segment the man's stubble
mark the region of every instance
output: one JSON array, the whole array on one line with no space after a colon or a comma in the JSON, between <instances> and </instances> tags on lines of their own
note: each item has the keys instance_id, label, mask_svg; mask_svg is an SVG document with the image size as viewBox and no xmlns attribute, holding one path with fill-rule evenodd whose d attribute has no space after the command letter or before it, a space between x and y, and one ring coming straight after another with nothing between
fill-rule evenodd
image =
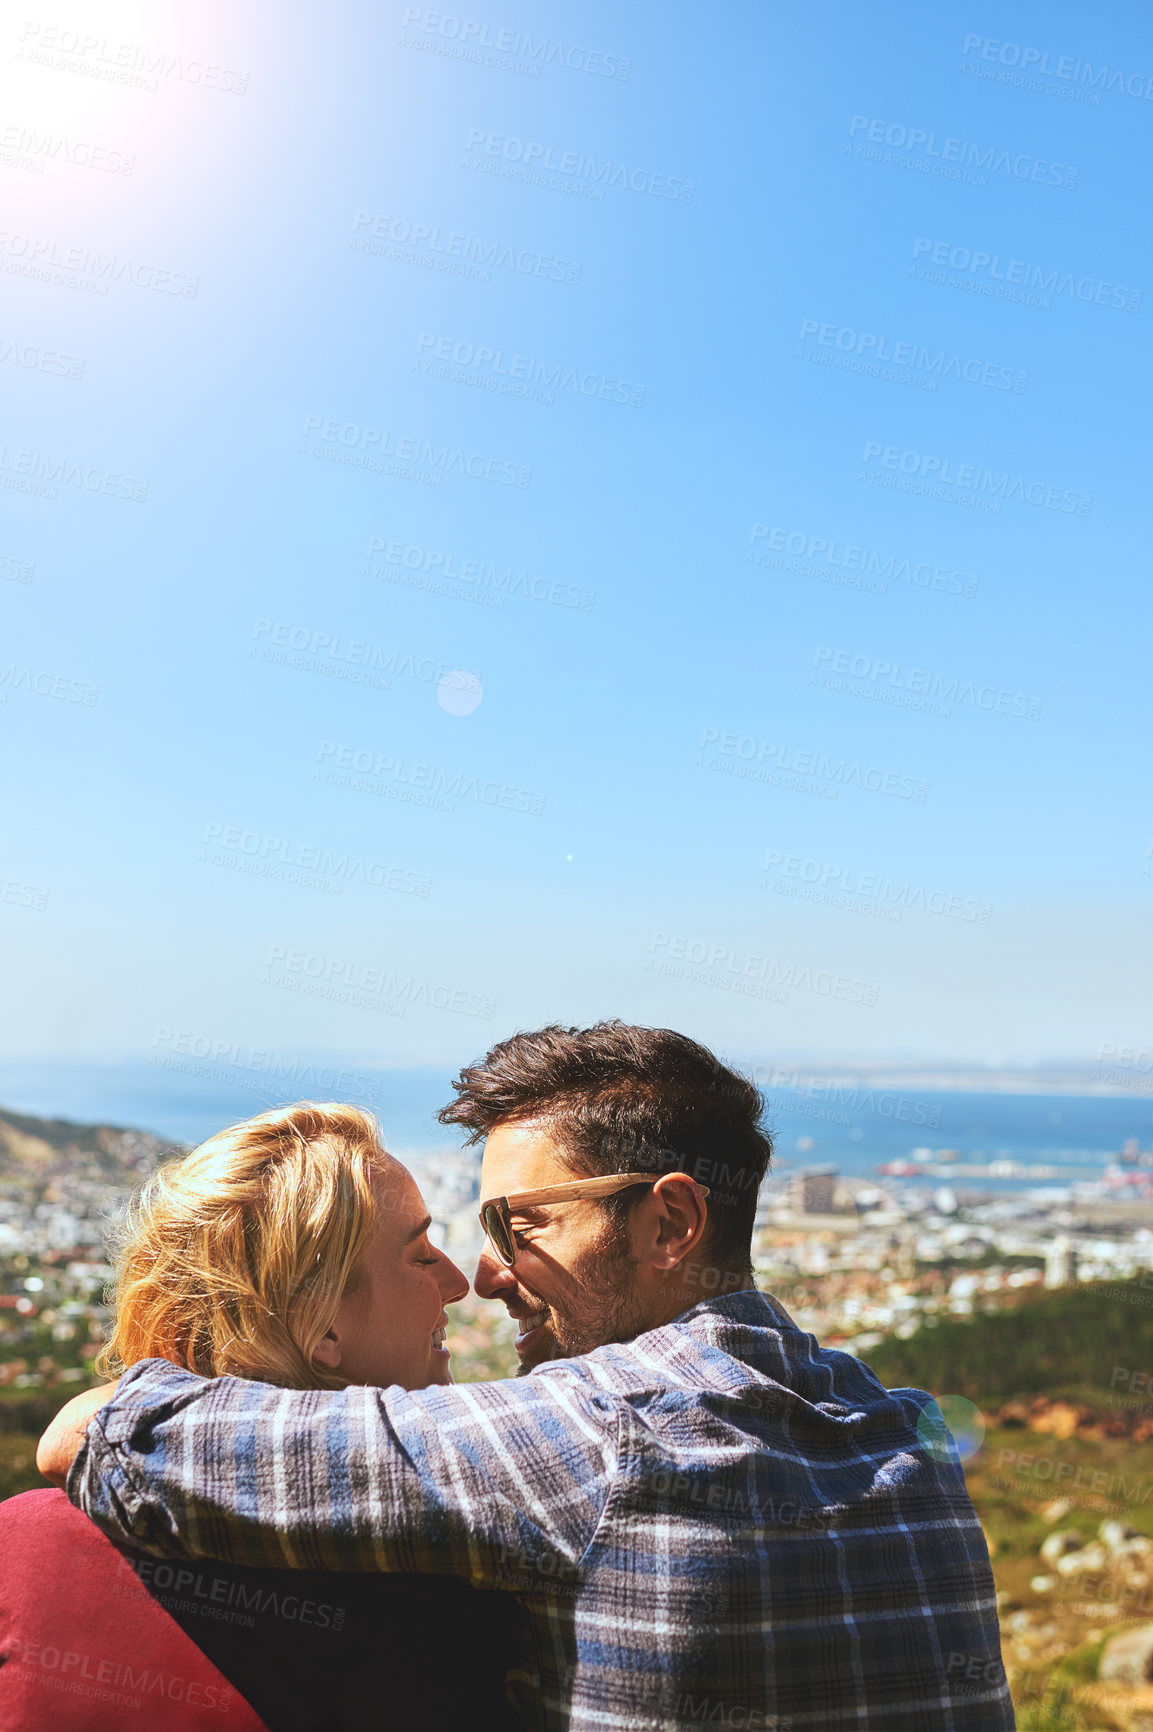
<instances>
[{"instance_id":1,"label":"man's stubble","mask_svg":"<svg viewBox=\"0 0 1153 1732\"><path fill-rule=\"evenodd\" d=\"M636 1262L629 1256L626 1235L609 1222L600 1241L570 1271L574 1292L561 1307L550 1306L547 1330L552 1348L536 1355L531 1363L521 1360L517 1375L526 1375L539 1364L585 1354L602 1345L627 1341L642 1333L646 1325L641 1302L634 1290Z\"/></svg>"}]
</instances>

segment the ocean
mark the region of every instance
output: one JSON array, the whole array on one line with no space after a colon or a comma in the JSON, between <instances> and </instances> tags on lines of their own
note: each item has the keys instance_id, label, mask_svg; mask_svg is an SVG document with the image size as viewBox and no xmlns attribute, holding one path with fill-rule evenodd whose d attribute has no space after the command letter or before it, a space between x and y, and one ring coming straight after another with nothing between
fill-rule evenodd
<instances>
[{"instance_id":1,"label":"ocean","mask_svg":"<svg viewBox=\"0 0 1153 1732\"><path fill-rule=\"evenodd\" d=\"M779 1173L820 1164L857 1176L874 1175L881 1164L909 1158L914 1149L953 1150L962 1164L1002 1161L1055 1168L1051 1184L1096 1177L1131 1138L1146 1150L1153 1142L1152 1098L958 1092L905 1087L898 1089L860 1085L766 1088ZM0 1064L0 1104L15 1112L144 1129L192 1145L238 1119L301 1098L351 1100L378 1113L388 1145L401 1156L418 1150L426 1162L437 1148L458 1148L460 1138L435 1122L436 1109L450 1099L454 1067L434 1066L391 1070L300 1064L286 1078L241 1067L224 1057L158 1054L155 1061L113 1065L35 1061ZM980 1179L980 1189L1022 1189L1018 1177Z\"/></svg>"}]
</instances>

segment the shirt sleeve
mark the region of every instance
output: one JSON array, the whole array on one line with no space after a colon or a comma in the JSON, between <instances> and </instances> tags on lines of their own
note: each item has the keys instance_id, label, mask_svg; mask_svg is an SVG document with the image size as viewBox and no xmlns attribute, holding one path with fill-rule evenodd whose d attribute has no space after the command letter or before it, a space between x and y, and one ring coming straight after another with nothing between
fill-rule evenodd
<instances>
[{"instance_id":1,"label":"shirt sleeve","mask_svg":"<svg viewBox=\"0 0 1153 1732\"><path fill-rule=\"evenodd\" d=\"M68 1497L113 1538L161 1555L211 1556L240 1565L359 1571L430 1572L455 1575L476 1586L518 1588L546 1579L560 1592L595 1534L617 1468L619 1416L611 1398L552 1367L548 1375L414 1391L353 1386L339 1392L287 1389L232 1378L204 1379L156 1359L130 1368L111 1403L92 1420L68 1478Z\"/></svg>"}]
</instances>

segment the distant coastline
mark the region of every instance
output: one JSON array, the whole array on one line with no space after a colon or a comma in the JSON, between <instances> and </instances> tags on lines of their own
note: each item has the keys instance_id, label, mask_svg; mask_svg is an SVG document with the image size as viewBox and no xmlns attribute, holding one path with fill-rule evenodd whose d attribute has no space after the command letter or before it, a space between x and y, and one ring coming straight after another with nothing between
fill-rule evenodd
<instances>
[{"instance_id":1,"label":"distant coastline","mask_svg":"<svg viewBox=\"0 0 1153 1732\"><path fill-rule=\"evenodd\" d=\"M909 1154L911 1146L928 1142L1024 1159L1048 1160L1051 1147L1115 1150L1130 1136L1153 1142L1153 1074L1105 1065L987 1066L869 1058L772 1058L733 1051L727 1057L758 1081L785 1141L806 1134L820 1138L822 1159L835 1159L851 1170L870 1156L878 1161ZM437 1122L436 1112L452 1095L451 1080L459 1065L450 1061L407 1067L366 1063L360 1055L311 1054L279 1058L275 1071L213 1056L146 1057L120 1063L65 1058L0 1061L0 1103L15 1112L88 1124L131 1126L192 1146L228 1124L296 1098L342 1098L379 1114L390 1146L398 1150L455 1149L460 1138Z\"/></svg>"},{"instance_id":2,"label":"distant coastline","mask_svg":"<svg viewBox=\"0 0 1153 1732\"><path fill-rule=\"evenodd\" d=\"M761 1086L805 1086L817 1081L830 1086L902 1089L963 1094L998 1094L1153 1099L1153 1053L1137 1055L1152 1062L1148 1072L1106 1061L1094 1064L1045 1067L1005 1066L945 1066L938 1063L888 1062L876 1060L780 1063L757 1062L754 1067Z\"/></svg>"}]
</instances>

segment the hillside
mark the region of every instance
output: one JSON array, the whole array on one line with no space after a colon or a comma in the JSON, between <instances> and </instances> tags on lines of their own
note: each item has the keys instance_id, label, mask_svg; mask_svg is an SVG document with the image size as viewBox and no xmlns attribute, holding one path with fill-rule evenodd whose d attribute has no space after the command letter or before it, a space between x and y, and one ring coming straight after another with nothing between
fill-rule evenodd
<instances>
[{"instance_id":1,"label":"hillside","mask_svg":"<svg viewBox=\"0 0 1153 1732\"><path fill-rule=\"evenodd\" d=\"M179 1152L178 1146L152 1134L122 1127L39 1118L0 1108L0 1434L20 1434L41 1428L57 1405L91 1377L93 1358L105 1340L110 1316L106 1295L109 1240L132 1192L160 1161Z\"/></svg>"},{"instance_id":2,"label":"hillside","mask_svg":"<svg viewBox=\"0 0 1153 1732\"><path fill-rule=\"evenodd\" d=\"M162 1159L180 1152L179 1146L147 1132L105 1125L78 1124L68 1120L36 1118L0 1108L0 1178L44 1182L67 1175L115 1185L134 1186Z\"/></svg>"},{"instance_id":3,"label":"hillside","mask_svg":"<svg viewBox=\"0 0 1153 1732\"><path fill-rule=\"evenodd\" d=\"M1010 1309L964 1319L949 1319L924 1327L906 1341L888 1337L864 1356L887 1387L911 1386L966 1397L987 1411L1038 1397L1061 1397L1098 1409L1138 1410L1153 1400L1148 1381L1153 1362L1153 1289L1134 1281L1031 1293Z\"/></svg>"}]
</instances>

